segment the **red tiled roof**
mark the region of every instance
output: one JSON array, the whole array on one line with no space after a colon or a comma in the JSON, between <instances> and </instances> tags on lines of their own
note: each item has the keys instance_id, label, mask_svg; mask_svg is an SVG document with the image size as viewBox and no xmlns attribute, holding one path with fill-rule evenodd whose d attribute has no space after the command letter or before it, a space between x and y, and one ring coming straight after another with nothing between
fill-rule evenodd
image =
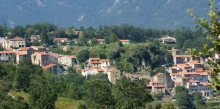
<instances>
[{"instance_id":1,"label":"red tiled roof","mask_svg":"<svg viewBox=\"0 0 220 109\"><path fill-rule=\"evenodd\" d=\"M97 63L102 63L99 61L93 61L89 63L94 63L92 64Z\"/></svg>"},{"instance_id":2,"label":"red tiled roof","mask_svg":"<svg viewBox=\"0 0 220 109\"><path fill-rule=\"evenodd\" d=\"M76 58L76 56L74 55L66 55L67 57L72 58Z\"/></svg>"},{"instance_id":3,"label":"red tiled roof","mask_svg":"<svg viewBox=\"0 0 220 109\"><path fill-rule=\"evenodd\" d=\"M188 82L196 82L197 83L201 81L197 80L188 80Z\"/></svg>"},{"instance_id":4,"label":"red tiled roof","mask_svg":"<svg viewBox=\"0 0 220 109\"><path fill-rule=\"evenodd\" d=\"M15 52L12 51L0 51L0 54L13 53Z\"/></svg>"},{"instance_id":5,"label":"red tiled roof","mask_svg":"<svg viewBox=\"0 0 220 109\"><path fill-rule=\"evenodd\" d=\"M46 47L40 46L33 46L31 47L40 48L44 48Z\"/></svg>"},{"instance_id":6,"label":"red tiled roof","mask_svg":"<svg viewBox=\"0 0 220 109\"><path fill-rule=\"evenodd\" d=\"M13 41L22 40L26 40L20 37L16 37L12 39L9 40Z\"/></svg>"},{"instance_id":7,"label":"red tiled roof","mask_svg":"<svg viewBox=\"0 0 220 109\"><path fill-rule=\"evenodd\" d=\"M161 39L175 39L175 38L168 36L160 38Z\"/></svg>"},{"instance_id":8,"label":"red tiled roof","mask_svg":"<svg viewBox=\"0 0 220 109\"><path fill-rule=\"evenodd\" d=\"M176 65L180 66L185 67L191 67L187 64L183 63L179 64Z\"/></svg>"},{"instance_id":9,"label":"red tiled roof","mask_svg":"<svg viewBox=\"0 0 220 109\"><path fill-rule=\"evenodd\" d=\"M34 52L41 55L49 55L47 53L43 52Z\"/></svg>"},{"instance_id":10,"label":"red tiled roof","mask_svg":"<svg viewBox=\"0 0 220 109\"><path fill-rule=\"evenodd\" d=\"M202 84L204 86L209 86L211 84L208 82L203 82L199 83Z\"/></svg>"},{"instance_id":11,"label":"red tiled roof","mask_svg":"<svg viewBox=\"0 0 220 109\"><path fill-rule=\"evenodd\" d=\"M173 57L192 57L189 55L173 55Z\"/></svg>"},{"instance_id":12,"label":"red tiled roof","mask_svg":"<svg viewBox=\"0 0 220 109\"><path fill-rule=\"evenodd\" d=\"M100 58L89 58L89 60L100 60Z\"/></svg>"},{"instance_id":13,"label":"red tiled roof","mask_svg":"<svg viewBox=\"0 0 220 109\"><path fill-rule=\"evenodd\" d=\"M168 50L168 52L176 51L180 51L177 49L171 49L173 50Z\"/></svg>"},{"instance_id":14,"label":"red tiled roof","mask_svg":"<svg viewBox=\"0 0 220 109\"><path fill-rule=\"evenodd\" d=\"M154 76L164 75L163 74L165 73L159 73L155 75Z\"/></svg>"},{"instance_id":15,"label":"red tiled roof","mask_svg":"<svg viewBox=\"0 0 220 109\"><path fill-rule=\"evenodd\" d=\"M190 63L195 64L202 64L200 63L196 60L191 60Z\"/></svg>"},{"instance_id":16,"label":"red tiled roof","mask_svg":"<svg viewBox=\"0 0 220 109\"><path fill-rule=\"evenodd\" d=\"M152 81L154 82L150 82L153 83L162 83L159 81Z\"/></svg>"},{"instance_id":17,"label":"red tiled roof","mask_svg":"<svg viewBox=\"0 0 220 109\"><path fill-rule=\"evenodd\" d=\"M129 42L131 40L120 40L120 42Z\"/></svg>"},{"instance_id":18,"label":"red tiled roof","mask_svg":"<svg viewBox=\"0 0 220 109\"><path fill-rule=\"evenodd\" d=\"M193 72L181 72L182 74L187 75L199 75L199 73Z\"/></svg>"},{"instance_id":19,"label":"red tiled roof","mask_svg":"<svg viewBox=\"0 0 220 109\"><path fill-rule=\"evenodd\" d=\"M101 69L97 69L98 72L103 72L105 70Z\"/></svg>"},{"instance_id":20,"label":"red tiled roof","mask_svg":"<svg viewBox=\"0 0 220 109\"><path fill-rule=\"evenodd\" d=\"M104 62L109 62L111 60L107 59L102 59L99 61Z\"/></svg>"},{"instance_id":21,"label":"red tiled roof","mask_svg":"<svg viewBox=\"0 0 220 109\"><path fill-rule=\"evenodd\" d=\"M14 52L18 55L26 55L28 54L23 51L16 51L18 52Z\"/></svg>"},{"instance_id":22,"label":"red tiled roof","mask_svg":"<svg viewBox=\"0 0 220 109\"><path fill-rule=\"evenodd\" d=\"M135 75L136 76L132 76L135 78L139 78L139 76Z\"/></svg>"},{"instance_id":23,"label":"red tiled roof","mask_svg":"<svg viewBox=\"0 0 220 109\"><path fill-rule=\"evenodd\" d=\"M29 47L22 47L18 50L25 51L29 49L31 48Z\"/></svg>"},{"instance_id":24,"label":"red tiled roof","mask_svg":"<svg viewBox=\"0 0 220 109\"><path fill-rule=\"evenodd\" d=\"M54 41L61 40L68 40L68 38L55 38Z\"/></svg>"},{"instance_id":25,"label":"red tiled roof","mask_svg":"<svg viewBox=\"0 0 220 109\"><path fill-rule=\"evenodd\" d=\"M92 67L94 68L91 68L83 70L83 71L87 71L91 70L96 69L96 67Z\"/></svg>"},{"instance_id":26,"label":"red tiled roof","mask_svg":"<svg viewBox=\"0 0 220 109\"><path fill-rule=\"evenodd\" d=\"M47 65L41 68L43 69L47 69L56 65L58 64L50 64L48 65Z\"/></svg>"},{"instance_id":27,"label":"red tiled roof","mask_svg":"<svg viewBox=\"0 0 220 109\"><path fill-rule=\"evenodd\" d=\"M175 84L179 84L183 82L181 82L175 82Z\"/></svg>"},{"instance_id":28,"label":"red tiled roof","mask_svg":"<svg viewBox=\"0 0 220 109\"><path fill-rule=\"evenodd\" d=\"M205 76L209 74L205 73L199 73L200 75L204 75Z\"/></svg>"},{"instance_id":29,"label":"red tiled roof","mask_svg":"<svg viewBox=\"0 0 220 109\"><path fill-rule=\"evenodd\" d=\"M188 79L188 77L179 77L183 79Z\"/></svg>"},{"instance_id":30,"label":"red tiled roof","mask_svg":"<svg viewBox=\"0 0 220 109\"><path fill-rule=\"evenodd\" d=\"M153 87L150 85L146 85L146 87Z\"/></svg>"},{"instance_id":31,"label":"red tiled roof","mask_svg":"<svg viewBox=\"0 0 220 109\"><path fill-rule=\"evenodd\" d=\"M130 74L124 74L127 76L133 76Z\"/></svg>"},{"instance_id":32,"label":"red tiled roof","mask_svg":"<svg viewBox=\"0 0 220 109\"><path fill-rule=\"evenodd\" d=\"M7 51L13 51L15 49L11 48L3 48Z\"/></svg>"},{"instance_id":33,"label":"red tiled roof","mask_svg":"<svg viewBox=\"0 0 220 109\"><path fill-rule=\"evenodd\" d=\"M203 68L196 68L196 72L203 72Z\"/></svg>"},{"instance_id":34,"label":"red tiled roof","mask_svg":"<svg viewBox=\"0 0 220 109\"><path fill-rule=\"evenodd\" d=\"M164 87L164 85L153 85L153 87Z\"/></svg>"},{"instance_id":35,"label":"red tiled roof","mask_svg":"<svg viewBox=\"0 0 220 109\"><path fill-rule=\"evenodd\" d=\"M96 40L102 42L100 41L104 41L104 39L96 39Z\"/></svg>"},{"instance_id":36,"label":"red tiled roof","mask_svg":"<svg viewBox=\"0 0 220 109\"><path fill-rule=\"evenodd\" d=\"M116 69L113 68L111 69L109 69L108 72L114 71Z\"/></svg>"},{"instance_id":37,"label":"red tiled roof","mask_svg":"<svg viewBox=\"0 0 220 109\"><path fill-rule=\"evenodd\" d=\"M40 35L31 35L31 37L40 37Z\"/></svg>"}]
</instances>

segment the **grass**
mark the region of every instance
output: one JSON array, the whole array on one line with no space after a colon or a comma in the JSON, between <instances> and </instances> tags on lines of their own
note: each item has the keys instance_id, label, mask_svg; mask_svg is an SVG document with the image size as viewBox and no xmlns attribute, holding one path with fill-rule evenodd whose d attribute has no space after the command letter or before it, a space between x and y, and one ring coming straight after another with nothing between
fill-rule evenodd
<instances>
[{"instance_id":1,"label":"grass","mask_svg":"<svg viewBox=\"0 0 220 109\"><path fill-rule=\"evenodd\" d=\"M82 103L83 104L85 103L81 100L75 100L67 98L63 98L62 97L58 98L55 104L56 108L57 109L77 109L79 104Z\"/></svg>"},{"instance_id":2,"label":"grass","mask_svg":"<svg viewBox=\"0 0 220 109\"><path fill-rule=\"evenodd\" d=\"M19 96L23 97L25 102L29 102L28 101L29 94L28 94L24 92L21 92L11 91L7 93L9 94L8 95L14 98L17 98L15 97Z\"/></svg>"}]
</instances>

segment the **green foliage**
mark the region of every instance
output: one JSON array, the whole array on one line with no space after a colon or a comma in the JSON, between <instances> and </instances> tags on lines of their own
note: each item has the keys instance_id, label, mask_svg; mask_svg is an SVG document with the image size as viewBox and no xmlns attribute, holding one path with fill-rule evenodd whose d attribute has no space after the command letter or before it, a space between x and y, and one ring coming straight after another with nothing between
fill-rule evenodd
<instances>
[{"instance_id":1,"label":"green foliage","mask_svg":"<svg viewBox=\"0 0 220 109\"><path fill-rule=\"evenodd\" d=\"M111 94L111 88L109 83L105 81L100 80L96 79L98 80L94 80L86 81L84 85L84 94L85 94L84 98L87 103L87 105L89 105L93 107L97 107L101 108L108 107L112 105L114 105L113 96Z\"/></svg>"},{"instance_id":2,"label":"green foliage","mask_svg":"<svg viewBox=\"0 0 220 109\"><path fill-rule=\"evenodd\" d=\"M83 62L87 60L88 58L89 60L89 51L85 49L81 50L77 53L77 55L76 56L78 61L81 62Z\"/></svg>"},{"instance_id":3,"label":"green foliage","mask_svg":"<svg viewBox=\"0 0 220 109\"><path fill-rule=\"evenodd\" d=\"M206 104L202 97L202 95L198 92L197 92L193 94L194 104L195 104L197 108L198 107L203 108L201 107L206 108Z\"/></svg>"},{"instance_id":4,"label":"green foliage","mask_svg":"<svg viewBox=\"0 0 220 109\"><path fill-rule=\"evenodd\" d=\"M176 109L174 105L174 104L169 101L165 101L167 102L163 102L161 105L161 109Z\"/></svg>"},{"instance_id":5,"label":"green foliage","mask_svg":"<svg viewBox=\"0 0 220 109\"><path fill-rule=\"evenodd\" d=\"M177 102L175 102L178 107L182 108L183 107L189 109L194 109L194 104L192 103L192 99L188 92L188 90L183 86L176 86L175 90L175 94L174 97L176 101Z\"/></svg>"},{"instance_id":6,"label":"green foliage","mask_svg":"<svg viewBox=\"0 0 220 109\"><path fill-rule=\"evenodd\" d=\"M161 102L157 101L152 101L154 102L150 102L146 104L146 108L144 109L161 109Z\"/></svg>"},{"instance_id":7,"label":"green foliage","mask_svg":"<svg viewBox=\"0 0 220 109\"><path fill-rule=\"evenodd\" d=\"M31 80L31 81L29 89L30 91L29 90L30 95L29 102L30 103L32 107L36 108L47 109L54 109L55 102L57 99L57 94L55 85L57 81L57 80L56 76L49 72L44 72L42 76L35 76L35 78Z\"/></svg>"},{"instance_id":8,"label":"green foliage","mask_svg":"<svg viewBox=\"0 0 220 109\"><path fill-rule=\"evenodd\" d=\"M169 53L165 54L165 59L168 66L169 67L173 66L173 58L172 54L168 52Z\"/></svg>"},{"instance_id":9,"label":"green foliage","mask_svg":"<svg viewBox=\"0 0 220 109\"><path fill-rule=\"evenodd\" d=\"M151 95L145 90L144 85L140 82L133 82L129 79L125 77L124 77L119 80L117 80L115 85L113 85L113 93L114 97L116 100L117 101L116 104L118 107L119 108L133 108L144 107L145 103L152 101L153 101L153 99Z\"/></svg>"}]
</instances>

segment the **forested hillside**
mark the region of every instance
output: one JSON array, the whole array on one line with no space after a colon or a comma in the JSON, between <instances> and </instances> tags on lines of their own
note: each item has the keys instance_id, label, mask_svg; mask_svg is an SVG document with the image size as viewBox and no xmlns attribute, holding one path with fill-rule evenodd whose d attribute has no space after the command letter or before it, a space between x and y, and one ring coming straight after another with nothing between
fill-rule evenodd
<instances>
[{"instance_id":1,"label":"forested hillside","mask_svg":"<svg viewBox=\"0 0 220 109\"><path fill-rule=\"evenodd\" d=\"M21 1L13 0L0 0L0 24L6 23L10 26L31 24L35 23L44 22L48 22L64 27L69 27L74 25L76 27L83 26L87 27L89 26L98 27L99 24L105 25L109 25L127 23L136 26L149 28L168 29L172 29L179 28L184 26L194 27L190 15L185 11L189 8L194 8L198 16L204 16L207 14L209 7L207 4L210 2L207 0L170 0L79 0L19 0ZM219 3L216 3L217 7L219 7Z\"/></svg>"}]
</instances>

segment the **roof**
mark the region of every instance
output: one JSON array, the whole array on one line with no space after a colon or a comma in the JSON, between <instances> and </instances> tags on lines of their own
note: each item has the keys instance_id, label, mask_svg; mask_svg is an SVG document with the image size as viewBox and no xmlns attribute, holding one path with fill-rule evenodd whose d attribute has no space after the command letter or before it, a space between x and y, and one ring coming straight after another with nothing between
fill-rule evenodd
<instances>
[{"instance_id":1,"label":"roof","mask_svg":"<svg viewBox=\"0 0 220 109\"><path fill-rule=\"evenodd\" d=\"M29 49L31 48L29 47L22 47L18 50L25 51Z\"/></svg>"},{"instance_id":2,"label":"roof","mask_svg":"<svg viewBox=\"0 0 220 109\"><path fill-rule=\"evenodd\" d=\"M203 72L203 68L196 68L196 72Z\"/></svg>"},{"instance_id":3,"label":"roof","mask_svg":"<svg viewBox=\"0 0 220 109\"><path fill-rule=\"evenodd\" d=\"M56 65L58 64L50 64L48 65L47 65L41 68L43 69L47 69Z\"/></svg>"},{"instance_id":4,"label":"roof","mask_svg":"<svg viewBox=\"0 0 220 109\"><path fill-rule=\"evenodd\" d=\"M116 69L114 68L110 69L109 68L108 72L114 71Z\"/></svg>"},{"instance_id":5,"label":"roof","mask_svg":"<svg viewBox=\"0 0 220 109\"><path fill-rule=\"evenodd\" d=\"M110 60L108 59L102 59L99 61L104 62L110 62Z\"/></svg>"},{"instance_id":6,"label":"roof","mask_svg":"<svg viewBox=\"0 0 220 109\"><path fill-rule=\"evenodd\" d=\"M92 67L94 68L91 68L83 70L83 71L87 71L91 70L96 69L96 67Z\"/></svg>"},{"instance_id":7,"label":"roof","mask_svg":"<svg viewBox=\"0 0 220 109\"><path fill-rule=\"evenodd\" d=\"M98 72L103 72L105 70L101 69L97 69Z\"/></svg>"},{"instance_id":8,"label":"roof","mask_svg":"<svg viewBox=\"0 0 220 109\"><path fill-rule=\"evenodd\" d=\"M31 47L40 48L44 48L46 47L40 46L33 46Z\"/></svg>"},{"instance_id":9,"label":"roof","mask_svg":"<svg viewBox=\"0 0 220 109\"><path fill-rule=\"evenodd\" d=\"M61 40L68 40L68 38L55 38L54 41Z\"/></svg>"},{"instance_id":10,"label":"roof","mask_svg":"<svg viewBox=\"0 0 220 109\"><path fill-rule=\"evenodd\" d=\"M175 82L175 84L179 84L183 82L181 82Z\"/></svg>"},{"instance_id":11,"label":"roof","mask_svg":"<svg viewBox=\"0 0 220 109\"><path fill-rule=\"evenodd\" d=\"M40 37L40 35L31 35L31 37Z\"/></svg>"},{"instance_id":12,"label":"roof","mask_svg":"<svg viewBox=\"0 0 220 109\"><path fill-rule=\"evenodd\" d=\"M188 80L188 82L196 82L197 83L201 81L197 80Z\"/></svg>"},{"instance_id":13,"label":"roof","mask_svg":"<svg viewBox=\"0 0 220 109\"><path fill-rule=\"evenodd\" d=\"M43 52L34 52L41 55L49 55L47 53Z\"/></svg>"},{"instance_id":14,"label":"roof","mask_svg":"<svg viewBox=\"0 0 220 109\"><path fill-rule=\"evenodd\" d=\"M66 55L67 57L72 58L76 58L76 56L74 55Z\"/></svg>"},{"instance_id":15,"label":"roof","mask_svg":"<svg viewBox=\"0 0 220 109\"><path fill-rule=\"evenodd\" d=\"M61 54L52 53L51 51L50 55L53 55L59 57L64 56Z\"/></svg>"},{"instance_id":16,"label":"roof","mask_svg":"<svg viewBox=\"0 0 220 109\"><path fill-rule=\"evenodd\" d=\"M15 52L12 51L0 51L0 54L13 53Z\"/></svg>"},{"instance_id":17,"label":"roof","mask_svg":"<svg viewBox=\"0 0 220 109\"><path fill-rule=\"evenodd\" d=\"M16 51L18 52L14 52L18 55L26 55L28 54L23 51Z\"/></svg>"},{"instance_id":18,"label":"roof","mask_svg":"<svg viewBox=\"0 0 220 109\"><path fill-rule=\"evenodd\" d=\"M100 60L100 58L89 58L89 60Z\"/></svg>"},{"instance_id":19,"label":"roof","mask_svg":"<svg viewBox=\"0 0 220 109\"><path fill-rule=\"evenodd\" d=\"M199 75L199 73L193 72L181 72L182 74L187 75Z\"/></svg>"},{"instance_id":20,"label":"roof","mask_svg":"<svg viewBox=\"0 0 220 109\"><path fill-rule=\"evenodd\" d=\"M130 42L130 40L120 40L120 42Z\"/></svg>"},{"instance_id":21,"label":"roof","mask_svg":"<svg viewBox=\"0 0 220 109\"><path fill-rule=\"evenodd\" d=\"M162 83L159 81L152 81L154 82L150 82L153 83Z\"/></svg>"},{"instance_id":22,"label":"roof","mask_svg":"<svg viewBox=\"0 0 220 109\"><path fill-rule=\"evenodd\" d=\"M171 49L173 50L168 50L168 52L179 51L178 49Z\"/></svg>"},{"instance_id":23,"label":"roof","mask_svg":"<svg viewBox=\"0 0 220 109\"><path fill-rule=\"evenodd\" d=\"M153 87L150 85L146 85L146 87Z\"/></svg>"},{"instance_id":24,"label":"roof","mask_svg":"<svg viewBox=\"0 0 220 109\"><path fill-rule=\"evenodd\" d=\"M24 40L22 41L26 40L20 37L16 37L12 39L9 40L13 41Z\"/></svg>"},{"instance_id":25,"label":"roof","mask_svg":"<svg viewBox=\"0 0 220 109\"><path fill-rule=\"evenodd\" d=\"M209 86L211 84L208 82L201 82L200 84L204 86Z\"/></svg>"},{"instance_id":26,"label":"roof","mask_svg":"<svg viewBox=\"0 0 220 109\"><path fill-rule=\"evenodd\" d=\"M192 57L189 55L173 55L173 57Z\"/></svg>"},{"instance_id":27,"label":"roof","mask_svg":"<svg viewBox=\"0 0 220 109\"><path fill-rule=\"evenodd\" d=\"M165 73L159 73L155 75L154 76L164 75L163 74Z\"/></svg>"},{"instance_id":28,"label":"roof","mask_svg":"<svg viewBox=\"0 0 220 109\"><path fill-rule=\"evenodd\" d=\"M196 60L191 60L190 63L195 64L202 64L200 63Z\"/></svg>"},{"instance_id":29,"label":"roof","mask_svg":"<svg viewBox=\"0 0 220 109\"><path fill-rule=\"evenodd\" d=\"M200 75L204 75L205 76L209 74L207 73L199 73Z\"/></svg>"},{"instance_id":30,"label":"roof","mask_svg":"<svg viewBox=\"0 0 220 109\"><path fill-rule=\"evenodd\" d=\"M179 77L183 79L188 79L188 77Z\"/></svg>"},{"instance_id":31,"label":"roof","mask_svg":"<svg viewBox=\"0 0 220 109\"><path fill-rule=\"evenodd\" d=\"M102 63L99 61L93 61L89 63L94 63L92 64L97 63Z\"/></svg>"},{"instance_id":32,"label":"roof","mask_svg":"<svg viewBox=\"0 0 220 109\"><path fill-rule=\"evenodd\" d=\"M7 51L13 51L15 49L11 48L3 48Z\"/></svg>"},{"instance_id":33,"label":"roof","mask_svg":"<svg viewBox=\"0 0 220 109\"><path fill-rule=\"evenodd\" d=\"M104 41L104 39L95 39L98 41Z\"/></svg>"},{"instance_id":34,"label":"roof","mask_svg":"<svg viewBox=\"0 0 220 109\"><path fill-rule=\"evenodd\" d=\"M164 85L153 85L153 87L164 87Z\"/></svg>"},{"instance_id":35,"label":"roof","mask_svg":"<svg viewBox=\"0 0 220 109\"><path fill-rule=\"evenodd\" d=\"M161 38L159 39L175 39L175 38L168 36L166 36Z\"/></svg>"},{"instance_id":36,"label":"roof","mask_svg":"<svg viewBox=\"0 0 220 109\"><path fill-rule=\"evenodd\" d=\"M176 65L180 66L185 67L191 67L187 64L183 63L179 64Z\"/></svg>"},{"instance_id":37,"label":"roof","mask_svg":"<svg viewBox=\"0 0 220 109\"><path fill-rule=\"evenodd\" d=\"M124 74L127 76L133 76L130 74Z\"/></svg>"},{"instance_id":38,"label":"roof","mask_svg":"<svg viewBox=\"0 0 220 109\"><path fill-rule=\"evenodd\" d=\"M139 78L139 76L135 75L136 76L132 76L135 78Z\"/></svg>"}]
</instances>

